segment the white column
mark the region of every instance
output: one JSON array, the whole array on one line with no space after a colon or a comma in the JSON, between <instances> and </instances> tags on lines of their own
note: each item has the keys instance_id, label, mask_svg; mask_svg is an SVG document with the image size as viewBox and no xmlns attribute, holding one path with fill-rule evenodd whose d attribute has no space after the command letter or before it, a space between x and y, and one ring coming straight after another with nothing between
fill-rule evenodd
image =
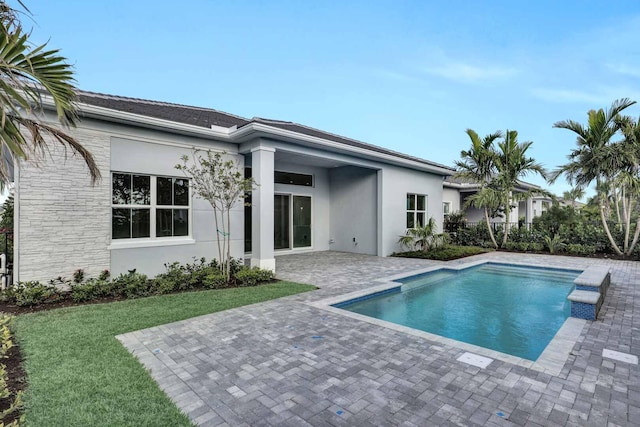
<instances>
[{"instance_id":1,"label":"white column","mask_svg":"<svg viewBox=\"0 0 640 427\"><path fill-rule=\"evenodd\" d=\"M383 205L383 172L381 169L377 171L377 177L376 181L377 189L377 256L381 257L385 256L384 249L384 236L383 232L384 228Z\"/></svg>"},{"instance_id":2,"label":"white column","mask_svg":"<svg viewBox=\"0 0 640 427\"><path fill-rule=\"evenodd\" d=\"M251 266L275 271L274 244L274 157L275 149L268 147L258 147L251 150L252 154L252 176L258 185L252 192L252 247Z\"/></svg>"}]
</instances>

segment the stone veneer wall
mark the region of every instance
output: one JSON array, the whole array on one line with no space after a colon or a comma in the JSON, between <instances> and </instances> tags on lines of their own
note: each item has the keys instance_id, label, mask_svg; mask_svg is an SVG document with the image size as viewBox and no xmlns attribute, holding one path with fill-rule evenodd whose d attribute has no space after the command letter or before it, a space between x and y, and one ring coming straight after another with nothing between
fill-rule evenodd
<instances>
[{"instance_id":1,"label":"stone veneer wall","mask_svg":"<svg viewBox=\"0 0 640 427\"><path fill-rule=\"evenodd\" d=\"M86 165L82 159L68 151L65 160L65 152L56 142L52 142L50 152L42 160L21 162L16 173L19 177L17 181L16 225L19 214L20 222L16 235L18 244L16 250L18 264L14 273L14 280L26 281L31 280L47 281L60 276L71 278L74 270L81 268L90 276L95 276L102 270L110 268L110 254L108 248L110 236L110 138L107 133L78 128L68 131L93 154L102 175L102 180L92 187Z\"/></svg>"}]
</instances>

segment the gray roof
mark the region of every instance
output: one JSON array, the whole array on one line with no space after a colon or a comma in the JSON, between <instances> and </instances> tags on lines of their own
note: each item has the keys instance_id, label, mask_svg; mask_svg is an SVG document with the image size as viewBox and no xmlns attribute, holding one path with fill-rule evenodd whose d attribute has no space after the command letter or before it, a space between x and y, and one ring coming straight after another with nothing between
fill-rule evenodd
<instances>
[{"instance_id":1,"label":"gray roof","mask_svg":"<svg viewBox=\"0 0 640 427\"><path fill-rule=\"evenodd\" d=\"M257 123L331 141L396 157L454 171L451 167L370 144L292 122L255 117L250 119L213 109L149 100L111 95L85 91L78 91L78 98L81 103L129 113L171 121L211 129L212 125L229 128L235 126L239 128L253 123Z\"/></svg>"}]
</instances>

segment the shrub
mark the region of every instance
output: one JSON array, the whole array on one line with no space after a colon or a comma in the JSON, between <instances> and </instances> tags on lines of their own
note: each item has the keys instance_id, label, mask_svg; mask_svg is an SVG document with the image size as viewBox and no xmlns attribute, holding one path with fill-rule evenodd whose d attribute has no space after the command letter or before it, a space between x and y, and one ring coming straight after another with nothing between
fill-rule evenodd
<instances>
[{"instance_id":1,"label":"shrub","mask_svg":"<svg viewBox=\"0 0 640 427\"><path fill-rule=\"evenodd\" d=\"M72 284L70 294L71 299L76 302L85 302L104 297L111 296L112 291L110 283L106 280L98 278L96 279L90 279L83 283Z\"/></svg>"},{"instance_id":2,"label":"shrub","mask_svg":"<svg viewBox=\"0 0 640 427\"><path fill-rule=\"evenodd\" d=\"M548 249L550 254L553 254L564 249L566 245L558 234L554 234L553 237L549 235L545 236L544 241L545 239L545 244Z\"/></svg>"},{"instance_id":3,"label":"shrub","mask_svg":"<svg viewBox=\"0 0 640 427\"><path fill-rule=\"evenodd\" d=\"M456 259L479 254L491 251L492 250L475 246L456 246L451 245L431 250L426 252L422 251L413 251L394 253L390 255L394 257L413 258L440 260L444 260L443 261Z\"/></svg>"},{"instance_id":4,"label":"shrub","mask_svg":"<svg viewBox=\"0 0 640 427\"><path fill-rule=\"evenodd\" d=\"M258 284L263 282L267 282L273 280L274 276L272 271L264 269L260 269L256 267L250 268L245 267L239 271L235 274L235 278L238 285L243 287L254 286Z\"/></svg>"},{"instance_id":5,"label":"shrub","mask_svg":"<svg viewBox=\"0 0 640 427\"><path fill-rule=\"evenodd\" d=\"M531 251L540 252L544 250L544 246L543 243L534 242L529 244L529 248Z\"/></svg>"},{"instance_id":6,"label":"shrub","mask_svg":"<svg viewBox=\"0 0 640 427\"><path fill-rule=\"evenodd\" d=\"M73 283L74 283L78 284L83 282L85 275L85 273L83 269L79 269L73 272Z\"/></svg>"},{"instance_id":7,"label":"shrub","mask_svg":"<svg viewBox=\"0 0 640 427\"><path fill-rule=\"evenodd\" d=\"M63 298L62 292L56 286L49 284L48 286L37 281L30 281L28 282L19 282L11 289L12 299L18 306L31 306L40 304L44 304L56 302Z\"/></svg>"},{"instance_id":8,"label":"shrub","mask_svg":"<svg viewBox=\"0 0 640 427\"><path fill-rule=\"evenodd\" d=\"M212 273L204 277L203 284L206 288L213 289L225 287L227 284L226 278L222 272Z\"/></svg>"},{"instance_id":9,"label":"shrub","mask_svg":"<svg viewBox=\"0 0 640 427\"><path fill-rule=\"evenodd\" d=\"M153 282L148 280L146 275L138 273L134 269L125 274L124 273L113 279L113 291L122 296L129 298L134 298L148 296L153 294Z\"/></svg>"},{"instance_id":10,"label":"shrub","mask_svg":"<svg viewBox=\"0 0 640 427\"><path fill-rule=\"evenodd\" d=\"M569 254L574 255L587 256L592 255L596 253L596 246L592 245L572 244L567 244L566 250Z\"/></svg>"}]
</instances>

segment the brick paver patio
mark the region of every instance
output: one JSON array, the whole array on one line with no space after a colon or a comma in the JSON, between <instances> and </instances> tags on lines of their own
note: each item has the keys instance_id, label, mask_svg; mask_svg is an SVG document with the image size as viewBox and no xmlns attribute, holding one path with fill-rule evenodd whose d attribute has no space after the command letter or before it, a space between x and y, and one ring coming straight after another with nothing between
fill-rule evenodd
<instances>
[{"instance_id":1,"label":"brick paver patio","mask_svg":"<svg viewBox=\"0 0 640 427\"><path fill-rule=\"evenodd\" d=\"M430 425L528 425L611 426L640 425L640 366L601 357L604 348L640 356L640 263L551 256L492 253L450 263L470 262L480 259L582 268L595 263L612 266L612 284L597 322L588 322L558 376L495 359L485 370L456 360L465 350L316 308L308 303L372 286L374 280L444 262L375 257L333 252L281 256L277 260L278 278L317 285L320 290L121 335L119 339L144 365L165 392L199 426L232 425L303 426L348 425L352 426L385 425L425 426Z\"/></svg>"}]
</instances>

